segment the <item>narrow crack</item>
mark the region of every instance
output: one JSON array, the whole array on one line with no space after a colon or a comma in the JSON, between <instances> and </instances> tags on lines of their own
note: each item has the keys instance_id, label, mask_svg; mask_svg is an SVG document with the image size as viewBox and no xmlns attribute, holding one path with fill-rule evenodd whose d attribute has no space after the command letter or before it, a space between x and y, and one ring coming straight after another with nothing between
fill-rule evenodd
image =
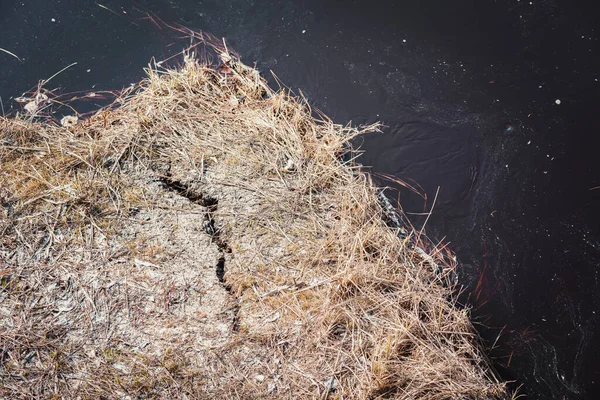
<instances>
[{"instance_id":1,"label":"narrow crack","mask_svg":"<svg viewBox=\"0 0 600 400\"><path fill-rule=\"evenodd\" d=\"M231 248L221 235L221 230L217 227L214 216L218 208L218 199L198 191L193 190L186 184L180 181L171 179L170 176L158 178L164 188L181 196L186 198L192 202L206 208L207 210L204 217L203 226L204 231L208 234L217 246L220 253L215 269L216 276L227 292L231 295L231 286L227 284L225 279L226 261L225 253L232 253ZM239 305L235 305L232 309L233 313L233 319L232 328L233 332L239 332Z\"/></svg>"},{"instance_id":2,"label":"narrow crack","mask_svg":"<svg viewBox=\"0 0 600 400\"><path fill-rule=\"evenodd\" d=\"M231 248L223 238L220 230L217 226L215 221L214 216L218 208L218 199L200 192L190 189L189 185L177 180L174 180L169 177L161 177L160 181L167 190L174 192L196 204L197 204L207 209L203 223L203 229L212 239L217 246L221 254L216 266L216 274L220 282L224 284L225 262L225 253L231 253Z\"/></svg>"},{"instance_id":3,"label":"narrow crack","mask_svg":"<svg viewBox=\"0 0 600 400\"><path fill-rule=\"evenodd\" d=\"M225 257L222 255L219 259L216 266L216 273L217 277L221 283L224 283L225 263Z\"/></svg>"}]
</instances>

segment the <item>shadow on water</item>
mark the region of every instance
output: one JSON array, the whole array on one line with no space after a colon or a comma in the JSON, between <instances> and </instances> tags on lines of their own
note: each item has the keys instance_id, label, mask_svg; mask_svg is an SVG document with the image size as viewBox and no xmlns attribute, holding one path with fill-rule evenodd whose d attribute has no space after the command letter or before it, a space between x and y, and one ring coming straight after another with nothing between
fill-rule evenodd
<instances>
[{"instance_id":1,"label":"shadow on water","mask_svg":"<svg viewBox=\"0 0 600 400\"><path fill-rule=\"evenodd\" d=\"M1 52L0 94L6 107L19 106L10 100L72 62L79 63L52 81L69 92L115 90L139 80L150 58L163 59L179 52L186 44L173 32L158 28L147 17L146 11L164 20L225 37L247 64L255 61L266 77L271 69L293 89L300 88L311 103L339 122L367 123L382 120L387 126L382 134L366 136L358 143L365 152L361 160L377 176L388 174L422 187L428 201L403 188L392 192L417 225L425 220L421 213L429 210L438 187L440 192L427 227L430 236L446 239L459 258L464 302L472 306L477 326L489 345L496 344L492 355L504 377L524 384L531 399L590 398L600 389L599 346L600 188L600 163L596 163L600 126L596 117L600 96L599 38L593 27L599 13L584 0L496 1L441 0L368 2L364 1L212 1L107 0L100 3L66 0L60 1L0 1L0 46L20 56L22 63ZM79 111L95 109L106 103L94 98L81 105Z\"/></svg>"}]
</instances>

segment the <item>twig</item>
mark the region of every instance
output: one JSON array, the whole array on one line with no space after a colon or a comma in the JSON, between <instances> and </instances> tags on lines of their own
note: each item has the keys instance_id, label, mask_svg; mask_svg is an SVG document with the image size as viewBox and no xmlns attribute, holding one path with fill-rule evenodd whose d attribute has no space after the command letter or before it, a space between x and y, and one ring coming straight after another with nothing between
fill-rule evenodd
<instances>
[{"instance_id":1,"label":"twig","mask_svg":"<svg viewBox=\"0 0 600 400\"><path fill-rule=\"evenodd\" d=\"M18 57L18 56L11 52L5 49L1 48L0 47L0 51L4 52L12 56L21 62L23 61Z\"/></svg>"}]
</instances>

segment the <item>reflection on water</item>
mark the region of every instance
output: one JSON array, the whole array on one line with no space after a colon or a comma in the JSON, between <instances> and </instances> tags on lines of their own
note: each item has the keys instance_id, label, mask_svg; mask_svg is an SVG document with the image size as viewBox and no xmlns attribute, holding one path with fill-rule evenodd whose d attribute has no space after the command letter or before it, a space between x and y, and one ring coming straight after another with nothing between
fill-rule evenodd
<instances>
[{"instance_id":1,"label":"reflection on water","mask_svg":"<svg viewBox=\"0 0 600 400\"><path fill-rule=\"evenodd\" d=\"M428 211L432 204L432 194L438 193L435 205L435 212L454 218L468 213L471 208L472 192L476 186L479 168L479 160L483 153L477 145L477 131L471 127L449 128L434 123L420 122L410 122L391 126L381 134L373 134L362 138L362 143L357 143L364 152L361 162L372 167L374 172L381 172L405 179L410 179L423 192L429 194L429 202L422 196L409 190L402 191L400 201L405 212L409 215ZM380 179L381 184L390 184L383 179Z\"/></svg>"}]
</instances>

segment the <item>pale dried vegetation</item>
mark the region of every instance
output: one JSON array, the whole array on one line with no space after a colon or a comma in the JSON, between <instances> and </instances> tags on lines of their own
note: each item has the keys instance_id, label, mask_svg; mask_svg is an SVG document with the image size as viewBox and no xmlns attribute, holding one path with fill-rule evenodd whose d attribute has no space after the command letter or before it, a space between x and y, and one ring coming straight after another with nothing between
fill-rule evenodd
<instances>
[{"instance_id":1,"label":"pale dried vegetation","mask_svg":"<svg viewBox=\"0 0 600 400\"><path fill-rule=\"evenodd\" d=\"M215 46L209 46L219 63L198 62L190 52L176 69L148 68L148 78L121 96L114 106L71 124L42 123L21 115L0 119L0 398L26 398L164 398L479 399L506 398L506 389L490 368L465 309L456 306L452 262L415 231L402 238L397 228L388 226L375 186L354 162L349 140L378 126L359 128L339 126L312 111L303 99L268 87L257 71Z\"/></svg>"}]
</instances>

